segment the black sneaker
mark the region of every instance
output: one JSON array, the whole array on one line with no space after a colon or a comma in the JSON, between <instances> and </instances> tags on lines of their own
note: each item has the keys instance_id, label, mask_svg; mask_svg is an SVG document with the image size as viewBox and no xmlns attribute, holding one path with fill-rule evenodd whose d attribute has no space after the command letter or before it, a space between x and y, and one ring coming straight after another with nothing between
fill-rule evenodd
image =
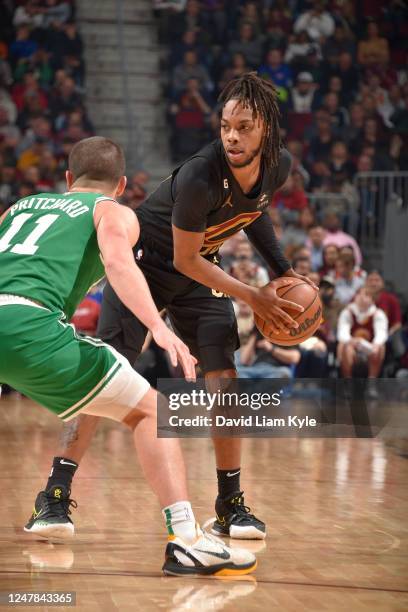
<instances>
[{"instance_id":1,"label":"black sneaker","mask_svg":"<svg viewBox=\"0 0 408 612\"><path fill-rule=\"evenodd\" d=\"M60 540L72 538L74 534L74 525L69 516L71 513L70 507L77 508L77 503L69 497L69 491L62 485L56 485L47 491L41 491L37 496L32 516L24 528L24 531L50 539L56 538Z\"/></svg>"},{"instance_id":2,"label":"black sneaker","mask_svg":"<svg viewBox=\"0 0 408 612\"><path fill-rule=\"evenodd\" d=\"M265 524L250 513L250 508L244 505L243 491L234 493L227 498L223 498L217 497L215 508L216 510L216 519L212 527L211 532L216 535L227 536L237 539L265 539L266 535L266 528Z\"/></svg>"}]
</instances>

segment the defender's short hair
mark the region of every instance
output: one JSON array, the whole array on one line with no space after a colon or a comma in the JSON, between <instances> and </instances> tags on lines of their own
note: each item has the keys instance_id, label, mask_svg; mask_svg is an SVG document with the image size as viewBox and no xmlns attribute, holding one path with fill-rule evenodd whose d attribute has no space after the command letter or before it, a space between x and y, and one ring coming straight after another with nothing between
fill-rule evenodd
<instances>
[{"instance_id":1,"label":"defender's short hair","mask_svg":"<svg viewBox=\"0 0 408 612\"><path fill-rule=\"evenodd\" d=\"M95 136L78 141L72 149L69 156L69 169L72 173L75 181L79 180L78 179L116 184L125 173L125 156L122 148L110 139L99 136Z\"/></svg>"}]
</instances>

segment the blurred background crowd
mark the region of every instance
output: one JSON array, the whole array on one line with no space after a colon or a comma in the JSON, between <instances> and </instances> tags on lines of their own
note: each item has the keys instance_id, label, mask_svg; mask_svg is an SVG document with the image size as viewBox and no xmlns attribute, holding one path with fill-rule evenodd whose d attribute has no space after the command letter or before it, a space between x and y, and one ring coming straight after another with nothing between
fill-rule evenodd
<instances>
[{"instance_id":1,"label":"blurred background crowd","mask_svg":"<svg viewBox=\"0 0 408 612\"><path fill-rule=\"evenodd\" d=\"M273 82L279 93L283 139L293 158L292 172L268 208L279 240L294 269L319 283L324 309L324 321L316 336L299 346L288 349L275 346L257 334L251 310L243 303L235 303L242 346L237 358L241 377L319 377L335 375L402 376L408 373L407 297L388 286L359 245L364 223L370 216L375 233L378 222L369 203L370 183L355 184L355 173L408 170L408 77L407 68L408 10L404 0L329 0L262 0L256 1L191 0L178 2L156 2L155 15L162 52L163 95L166 101L171 157L176 164L219 135L218 94L228 80L252 69ZM39 191L65 191L64 175L69 152L76 141L95 133L84 103L86 85L82 38L75 23L75 3L70 0L32 0L16 2L0 0L0 212L22 197ZM222 266L242 282L260 286L268 282L271 275L244 236L238 235L224 244ZM73 317L79 331L95 334L101 299L101 288L94 289ZM142 168L131 177L122 202L136 210L147 194L148 172ZM169 371L165 357L149 342L138 367L152 380ZM331 195L330 202L320 198L326 193Z\"/></svg>"}]
</instances>

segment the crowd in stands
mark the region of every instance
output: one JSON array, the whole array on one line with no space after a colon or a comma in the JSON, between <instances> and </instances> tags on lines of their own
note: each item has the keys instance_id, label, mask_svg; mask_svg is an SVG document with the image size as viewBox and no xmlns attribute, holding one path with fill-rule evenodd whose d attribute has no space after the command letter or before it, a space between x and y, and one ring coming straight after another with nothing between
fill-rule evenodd
<instances>
[{"instance_id":1,"label":"crowd in stands","mask_svg":"<svg viewBox=\"0 0 408 612\"><path fill-rule=\"evenodd\" d=\"M236 304L242 347L238 359L240 377L295 376L321 377L335 371L345 376L360 372L375 378L382 372L392 376L408 360L405 355L408 347L399 297L385 290L384 280L377 271L370 271L358 243L364 216L376 216L367 204L370 186L361 182L357 187L352 181L357 172L408 170L408 80L407 63L408 7L401 1L362 0L358 3L347 0L245 0L232 3L221 0L187 0L179 11L174 8L157 11L160 39L168 53L165 65L171 149L174 163L184 159L218 135L219 123L218 95L228 80L250 70L273 82L278 92L281 115L282 137L293 158L292 172L271 203L269 213L285 253L297 272L307 275L319 285L324 306L324 322L315 337L298 347L285 349L269 343L255 329L252 311L242 301ZM224 244L223 265L237 279L261 286L269 274L245 238L240 236ZM314 196L323 193L341 195L347 204L316 207ZM403 311L407 302L401 295Z\"/></svg>"},{"instance_id":2,"label":"crowd in stands","mask_svg":"<svg viewBox=\"0 0 408 612\"><path fill-rule=\"evenodd\" d=\"M64 191L67 156L76 141L93 134L93 127L85 108L83 97L85 68L83 56L83 43L75 23L75 8L73 2L54 0L30 0L23 2L10 2L2 0L0 4L1 19L0 26L0 212L20 198L30 194L46 191Z\"/></svg>"},{"instance_id":3,"label":"crowd in stands","mask_svg":"<svg viewBox=\"0 0 408 612\"><path fill-rule=\"evenodd\" d=\"M404 324L405 300L386 289L381 273L369 270L358 243L360 192L353 183L354 173L375 170L403 170L408 168L408 143L407 6L399 0L363 0L357 4L349 0L268 0L258 1L188 0L183 10L157 10L160 39L168 53L163 72L167 77L166 90L173 162L182 160L219 134L218 94L228 80L251 69L273 81L279 93L283 139L293 158L292 172L271 203L269 213L282 246L295 271L308 276L320 287L324 321L317 334L302 345L288 349L272 345L255 330L252 311L242 302L235 303L242 347L237 357L240 376L322 377L337 372L347 377L363 364L370 377L408 373L408 329ZM40 191L64 191L67 157L75 142L94 133L84 102L85 68L82 39L75 24L75 3L70 0L29 0L17 2L0 1L0 213L20 198ZM261 287L271 276L244 237L238 234L223 246L223 265L235 278ZM78 330L94 335L102 297L99 289L86 298L74 317ZM147 172L139 170L129 181L122 202L135 210L146 197ZM345 210L315 207L310 193L341 193L351 205L346 209L353 222L344 226ZM143 364L154 373L154 363L164 361L153 345ZM354 236L343 230L355 227Z\"/></svg>"}]
</instances>

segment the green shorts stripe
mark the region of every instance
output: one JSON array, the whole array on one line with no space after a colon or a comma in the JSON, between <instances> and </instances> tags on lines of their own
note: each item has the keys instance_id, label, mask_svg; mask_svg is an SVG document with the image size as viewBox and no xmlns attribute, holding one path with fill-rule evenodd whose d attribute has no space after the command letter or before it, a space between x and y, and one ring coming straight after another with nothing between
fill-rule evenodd
<instances>
[{"instance_id":1,"label":"green shorts stripe","mask_svg":"<svg viewBox=\"0 0 408 612\"><path fill-rule=\"evenodd\" d=\"M83 408L88 404L103 390L113 377L117 374L118 370L122 367L121 363L117 362L111 369L108 373L92 391L78 404L72 407L63 413L59 414L60 418L65 421L69 419Z\"/></svg>"}]
</instances>

